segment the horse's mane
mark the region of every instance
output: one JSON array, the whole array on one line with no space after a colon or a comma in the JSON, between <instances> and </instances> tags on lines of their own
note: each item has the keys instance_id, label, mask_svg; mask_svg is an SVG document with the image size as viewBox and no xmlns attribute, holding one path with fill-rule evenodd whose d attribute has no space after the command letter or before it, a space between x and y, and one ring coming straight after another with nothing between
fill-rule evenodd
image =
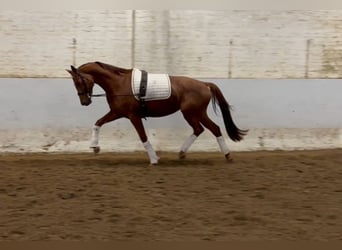
<instances>
[{"instance_id":1,"label":"horse's mane","mask_svg":"<svg viewBox=\"0 0 342 250\"><path fill-rule=\"evenodd\" d=\"M120 75L127 73L129 73L133 70L131 69L127 69L118 67L108 64L96 61L97 62L89 62L82 65L78 67L78 69L85 72L93 70L92 69L92 65L96 64L97 65L101 67L103 69L110 72L115 74Z\"/></svg>"},{"instance_id":2,"label":"horse's mane","mask_svg":"<svg viewBox=\"0 0 342 250\"><path fill-rule=\"evenodd\" d=\"M127 69L118 67L108 64L96 61L95 63L97 64L104 69L114 73L117 74L121 74L128 73L132 71L132 69Z\"/></svg>"}]
</instances>

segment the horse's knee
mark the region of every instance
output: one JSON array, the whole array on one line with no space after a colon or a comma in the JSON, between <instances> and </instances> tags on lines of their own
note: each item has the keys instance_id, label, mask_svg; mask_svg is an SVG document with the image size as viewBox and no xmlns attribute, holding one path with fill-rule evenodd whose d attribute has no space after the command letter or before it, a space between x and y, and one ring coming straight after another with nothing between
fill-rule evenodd
<instances>
[{"instance_id":1,"label":"horse's knee","mask_svg":"<svg viewBox=\"0 0 342 250\"><path fill-rule=\"evenodd\" d=\"M141 136L139 133L139 137L142 143L146 143L148 140L148 138L146 134L142 134Z\"/></svg>"},{"instance_id":2,"label":"horse's knee","mask_svg":"<svg viewBox=\"0 0 342 250\"><path fill-rule=\"evenodd\" d=\"M204 128L201 126L197 126L199 127L194 128L194 135L197 136L199 136L202 132L203 134Z\"/></svg>"}]
</instances>

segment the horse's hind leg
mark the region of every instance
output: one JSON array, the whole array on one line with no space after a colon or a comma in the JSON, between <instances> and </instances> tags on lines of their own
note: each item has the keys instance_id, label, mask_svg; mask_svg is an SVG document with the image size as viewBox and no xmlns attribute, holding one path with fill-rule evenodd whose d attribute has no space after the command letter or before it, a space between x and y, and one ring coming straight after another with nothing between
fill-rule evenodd
<instances>
[{"instance_id":1,"label":"horse's hind leg","mask_svg":"<svg viewBox=\"0 0 342 250\"><path fill-rule=\"evenodd\" d=\"M213 122L208 116L206 113L202 115L201 122L203 126L204 126L213 133L214 137L215 136L221 151L225 156L225 157L228 162L232 162L232 158L230 156L230 152L218 125Z\"/></svg>"},{"instance_id":2,"label":"horse's hind leg","mask_svg":"<svg viewBox=\"0 0 342 250\"><path fill-rule=\"evenodd\" d=\"M179 153L179 157L180 159L184 159L186 157L186 153L190 147L201 133L205 130L204 129L199 120L197 116L193 114L190 113L192 112L186 113L188 112L183 112L183 115L185 119L193 129L193 134L192 134L187 138L183 144Z\"/></svg>"}]
</instances>

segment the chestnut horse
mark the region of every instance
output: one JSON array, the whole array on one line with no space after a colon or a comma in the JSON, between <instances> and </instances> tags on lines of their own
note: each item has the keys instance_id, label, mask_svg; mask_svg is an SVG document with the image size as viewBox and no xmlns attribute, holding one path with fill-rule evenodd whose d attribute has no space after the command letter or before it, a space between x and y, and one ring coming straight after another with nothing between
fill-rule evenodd
<instances>
[{"instance_id":1,"label":"chestnut horse","mask_svg":"<svg viewBox=\"0 0 342 250\"><path fill-rule=\"evenodd\" d=\"M219 104L228 136L234 141L241 141L248 130L241 130L233 122L230 111L230 106L219 89L215 84L201 81L183 76L170 76L171 90L171 94L169 98L162 100L157 100L147 101L143 103L134 96L131 86L131 82L133 69L125 69L99 62L89 62L77 68L71 65L71 70L67 70L71 75L78 93L81 105L88 106L91 102L92 92L95 83L99 85L104 91L110 108L109 112L97 121L93 127L90 149L92 147L95 153L99 152L99 133L101 126L107 123L120 118L128 118L135 128L149 157L151 164L157 164L159 159L148 139L142 122L142 118L149 117L160 117L169 115L179 110L181 111L185 119L193 129L193 133L186 139L179 152L179 159L185 158L186 153L195 140L204 130L203 126L211 131L216 138L221 151L228 162L232 161L228 148L219 128L208 116L206 110L211 99L213 103L214 111L216 111L216 103ZM142 113L142 103L146 112Z\"/></svg>"}]
</instances>

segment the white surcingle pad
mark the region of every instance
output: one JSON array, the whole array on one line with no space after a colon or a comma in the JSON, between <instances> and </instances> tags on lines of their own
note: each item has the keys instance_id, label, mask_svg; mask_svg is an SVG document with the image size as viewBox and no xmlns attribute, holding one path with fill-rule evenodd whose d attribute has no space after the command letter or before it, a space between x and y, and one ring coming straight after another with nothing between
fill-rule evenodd
<instances>
[{"instance_id":1,"label":"white surcingle pad","mask_svg":"<svg viewBox=\"0 0 342 250\"><path fill-rule=\"evenodd\" d=\"M171 93L171 86L170 79L168 74L154 74L148 73L147 77L147 81L146 96L140 98L147 101L156 100L160 100L167 99L170 97ZM139 99L139 96L141 78L142 74L141 70L134 68L132 74L132 91L136 98L137 99Z\"/></svg>"}]
</instances>

